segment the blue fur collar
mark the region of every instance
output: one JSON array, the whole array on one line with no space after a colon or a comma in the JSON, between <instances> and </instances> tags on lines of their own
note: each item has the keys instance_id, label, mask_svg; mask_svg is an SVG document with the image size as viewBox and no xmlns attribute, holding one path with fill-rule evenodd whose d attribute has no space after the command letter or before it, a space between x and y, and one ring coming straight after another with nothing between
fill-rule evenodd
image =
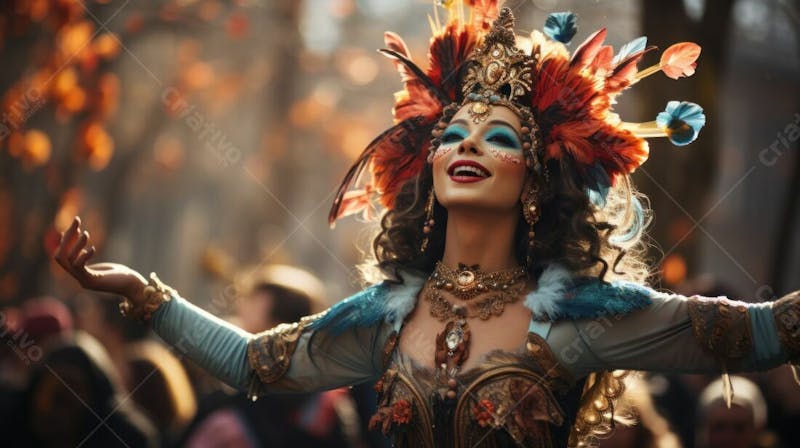
<instances>
[{"instance_id":1,"label":"blue fur collar","mask_svg":"<svg viewBox=\"0 0 800 448\"><path fill-rule=\"evenodd\" d=\"M625 281L604 282L592 277L573 277L571 273L560 265L552 264L545 269L539 279L539 287L527 295L525 305L533 312L534 320L543 321L573 320L587 318L595 318L610 315L623 315L648 306L651 302L651 298L657 293L648 287Z\"/></svg>"},{"instance_id":2,"label":"blue fur collar","mask_svg":"<svg viewBox=\"0 0 800 448\"><path fill-rule=\"evenodd\" d=\"M527 295L524 303L532 312L535 320L546 321L571 320L625 314L648 306L656 292L649 288L634 283L618 281L610 283L587 277L575 277L563 267L553 264L545 269L539 279L539 287ZM399 330L406 316L413 310L417 296L425 281L424 275L407 272L403 274L404 283L400 285L383 282L369 287L334 305L322 316L309 324L310 329L327 329L336 335L349 328L369 326L384 321L391 323L395 330Z\"/></svg>"}]
</instances>

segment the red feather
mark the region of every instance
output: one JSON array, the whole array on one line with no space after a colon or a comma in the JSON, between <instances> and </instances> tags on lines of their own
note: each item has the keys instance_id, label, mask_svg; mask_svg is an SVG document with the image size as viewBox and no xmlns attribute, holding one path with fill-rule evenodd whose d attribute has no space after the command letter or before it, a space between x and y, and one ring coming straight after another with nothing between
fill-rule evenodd
<instances>
[{"instance_id":1,"label":"red feather","mask_svg":"<svg viewBox=\"0 0 800 448\"><path fill-rule=\"evenodd\" d=\"M340 207L337 214L338 218L344 217L361 212L363 212L365 219L371 219L373 214L373 208L371 202L374 190L371 184L367 184L363 189L347 191L343 196L340 202Z\"/></svg>"},{"instance_id":2,"label":"red feather","mask_svg":"<svg viewBox=\"0 0 800 448\"><path fill-rule=\"evenodd\" d=\"M594 59L601 48L607 34L606 28L602 28L591 35L575 50L571 60L571 65L581 68L588 66Z\"/></svg>"},{"instance_id":3,"label":"red feather","mask_svg":"<svg viewBox=\"0 0 800 448\"><path fill-rule=\"evenodd\" d=\"M461 25L457 23L449 23L439 35L432 37L428 52L429 68L427 74L434 83L440 86L442 90L451 101L456 99L460 91L460 78L459 74L465 62L477 44L479 39L473 27Z\"/></svg>"},{"instance_id":4,"label":"red feather","mask_svg":"<svg viewBox=\"0 0 800 448\"><path fill-rule=\"evenodd\" d=\"M405 85L414 88L423 88L429 94L436 98L440 99L443 104L449 102L446 96L434 81L429 77L412 61L402 54L390 49L382 49L378 51L393 60L396 64L400 64L403 68L401 75L404 79Z\"/></svg>"},{"instance_id":5,"label":"red feather","mask_svg":"<svg viewBox=\"0 0 800 448\"><path fill-rule=\"evenodd\" d=\"M592 137L595 156L603 165L609 174L631 173L638 167L646 161L649 155L649 147L646 140L636 136L630 132L607 123L603 123L597 127L597 131Z\"/></svg>"},{"instance_id":6,"label":"red feather","mask_svg":"<svg viewBox=\"0 0 800 448\"><path fill-rule=\"evenodd\" d=\"M536 112L545 137L546 154L548 158L570 157L583 166L600 163L612 178L619 174L632 172L647 159L649 152L647 142L628 131L621 129L613 123L612 106L614 96L629 85L635 77L637 63L651 48L631 55L613 67L613 51L610 46L603 45L607 30L601 29L589 37L575 52L569 60L562 54L553 52L544 54L538 62L538 73L531 104Z\"/></svg>"},{"instance_id":7,"label":"red feather","mask_svg":"<svg viewBox=\"0 0 800 448\"><path fill-rule=\"evenodd\" d=\"M590 66L595 72L601 71L604 73L610 72L612 68L612 63L614 55L612 46L601 46L591 63Z\"/></svg>"},{"instance_id":8,"label":"red feather","mask_svg":"<svg viewBox=\"0 0 800 448\"><path fill-rule=\"evenodd\" d=\"M471 25L477 30L487 32L490 30L492 22L495 20L498 15L499 9L499 0L469 0L468 5L471 9L472 17L472 21Z\"/></svg>"},{"instance_id":9,"label":"red feather","mask_svg":"<svg viewBox=\"0 0 800 448\"><path fill-rule=\"evenodd\" d=\"M384 34L384 40L386 48L410 60L412 59L408 48L403 39L397 34L387 30ZM401 82L405 83L414 80L415 77L410 73L405 64L394 58L393 60L394 65L401 77Z\"/></svg>"},{"instance_id":10,"label":"red feather","mask_svg":"<svg viewBox=\"0 0 800 448\"><path fill-rule=\"evenodd\" d=\"M606 90L610 93L616 93L620 92L629 86L633 82L638 71L638 62L642 59L644 55L657 48L652 46L633 54L624 60L618 63L611 74L606 81Z\"/></svg>"},{"instance_id":11,"label":"red feather","mask_svg":"<svg viewBox=\"0 0 800 448\"><path fill-rule=\"evenodd\" d=\"M345 212L353 213L359 210L344 201L347 192L358 184L364 168L368 166L372 174L372 186L380 196L381 203L385 206L391 208L397 193L404 182L417 175L424 165L427 155L423 149L436 120L417 117L404 120L383 132L370 143L348 171L339 187L328 217L330 226Z\"/></svg>"}]
</instances>

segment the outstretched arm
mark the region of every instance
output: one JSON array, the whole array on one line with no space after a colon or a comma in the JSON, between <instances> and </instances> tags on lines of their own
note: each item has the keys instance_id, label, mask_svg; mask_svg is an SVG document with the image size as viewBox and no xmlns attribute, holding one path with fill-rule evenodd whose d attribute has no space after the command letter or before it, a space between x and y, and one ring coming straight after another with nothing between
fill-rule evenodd
<instances>
[{"instance_id":1,"label":"outstretched arm","mask_svg":"<svg viewBox=\"0 0 800 448\"><path fill-rule=\"evenodd\" d=\"M382 369L381 347L390 330L388 324L381 323L370 327L355 327L336 335L323 330L311 330L307 326L326 312L302 318L299 322L284 324L258 334L248 333L193 305L178 295L166 302L153 314L153 330L176 350L231 386L247 391L252 397L270 391L295 391L302 392L323 390L363 382L378 376Z\"/></svg>"},{"instance_id":2,"label":"outstretched arm","mask_svg":"<svg viewBox=\"0 0 800 448\"><path fill-rule=\"evenodd\" d=\"M149 282L136 271L120 264L113 263L85 264L94 254L94 247L89 244L89 233L81 229L80 219L76 218L64 234L53 258L85 288L123 296L127 299L120 308L130 316L152 321L154 331L181 355L185 356L230 385L249 392L251 396L270 391L314 391L358 383L378 376L382 369L381 347L393 328L381 320L370 325L354 326L344 331L331 332L324 329L312 329L308 327L326 312L302 318L298 323L280 325L270 330L257 334L248 333L216 317L192 304L152 275Z\"/></svg>"},{"instance_id":3,"label":"outstretched arm","mask_svg":"<svg viewBox=\"0 0 800 448\"><path fill-rule=\"evenodd\" d=\"M800 357L800 333L798 327L800 312L800 295L794 293L775 302L751 303L732 301L725 298L689 297L652 292L652 303L643 309L620 316L611 316L567 322L553 328L550 337L563 363L577 375L584 375L594 371L621 369L656 371L671 373L710 373L765 370Z\"/></svg>"}]
</instances>

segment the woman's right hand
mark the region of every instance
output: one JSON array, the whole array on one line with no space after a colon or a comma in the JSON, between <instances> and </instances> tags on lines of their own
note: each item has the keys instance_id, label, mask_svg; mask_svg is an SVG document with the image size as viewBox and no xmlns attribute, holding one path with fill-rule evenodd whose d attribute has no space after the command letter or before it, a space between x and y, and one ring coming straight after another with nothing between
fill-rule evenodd
<instances>
[{"instance_id":1,"label":"woman's right hand","mask_svg":"<svg viewBox=\"0 0 800 448\"><path fill-rule=\"evenodd\" d=\"M146 279L136 271L124 265L116 263L98 263L86 266L87 261L95 254L95 247L89 245L89 232L81 229L80 217L76 216L69 228L62 234L60 243L54 255L55 261L73 277L77 280L82 287L87 289L121 295L136 303L140 303L143 297L144 287L148 285Z\"/></svg>"}]
</instances>

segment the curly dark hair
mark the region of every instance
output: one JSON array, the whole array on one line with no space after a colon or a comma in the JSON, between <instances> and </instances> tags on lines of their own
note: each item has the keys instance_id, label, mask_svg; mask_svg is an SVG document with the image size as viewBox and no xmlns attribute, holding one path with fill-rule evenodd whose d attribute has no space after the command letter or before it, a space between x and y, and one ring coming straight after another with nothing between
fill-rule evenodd
<instances>
[{"instance_id":1,"label":"curly dark hair","mask_svg":"<svg viewBox=\"0 0 800 448\"><path fill-rule=\"evenodd\" d=\"M534 227L535 237L531 253L530 275L535 278L548 264L558 263L572 271L604 280L611 278L643 282L648 276L648 268L641 255L644 251L642 236L643 221L647 213L627 176L620 176L609 193L604 206L599 207L593 204L586 190L579 170L569 157L547 161L548 180L545 184L540 177L540 218ZM426 165L419 175L405 183L396 197L395 207L384 214L380 221L380 229L372 244L374 259L369 261L365 267L377 268L388 281L403 282L401 270L410 269L430 273L443 255L448 211L435 200L434 213L435 225L430 232L427 249L421 253L420 248L425 235L423 231L426 201L433 182L431 165ZM515 235L515 255L519 264L525 264L529 245L528 226L521 211Z\"/></svg>"}]
</instances>

